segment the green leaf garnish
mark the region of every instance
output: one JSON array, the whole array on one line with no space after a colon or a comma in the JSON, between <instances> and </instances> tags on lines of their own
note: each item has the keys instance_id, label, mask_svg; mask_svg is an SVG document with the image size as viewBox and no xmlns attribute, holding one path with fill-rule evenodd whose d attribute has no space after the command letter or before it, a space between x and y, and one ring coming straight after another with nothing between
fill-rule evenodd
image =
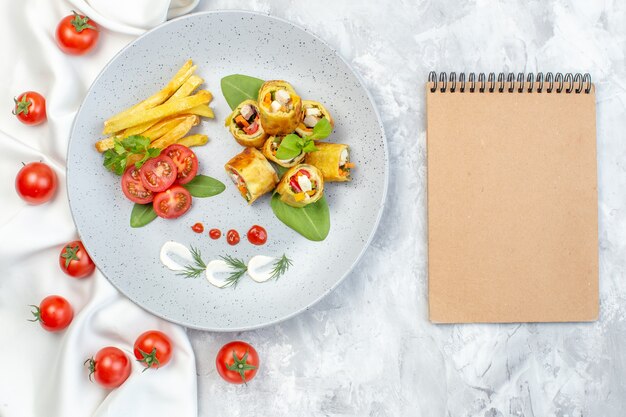
<instances>
[{"instance_id":1,"label":"green leaf garnish","mask_svg":"<svg viewBox=\"0 0 626 417\"><path fill-rule=\"evenodd\" d=\"M280 195L274 194L271 200L271 206L274 213L279 220L306 238L313 241L323 241L327 236L330 230L330 211L325 196L316 202L300 208L290 206L280 200Z\"/></svg>"},{"instance_id":2,"label":"green leaf garnish","mask_svg":"<svg viewBox=\"0 0 626 417\"><path fill-rule=\"evenodd\" d=\"M134 228L142 227L148 224L154 220L157 216L152 203L146 204L134 204L131 214L130 221L130 226Z\"/></svg>"},{"instance_id":3,"label":"green leaf garnish","mask_svg":"<svg viewBox=\"0 0 626 417\"><path fill-rule=\"evenodd\" d=\"M302 138L295 134L290 134L285 136L279 146L276 155L277 158L281 160L291 160L303 153L315 152L319 149L315 145L315 140L322 140L329 136L332 131L332 127L328 119L323 118L314 126L312 135Z\"/></svg>"},{"instance_id":4,"label":"green leaf garnish","mask_svg":"<svg viewBox=\"0 0 626 417\"><path fill-rule=\"evenodd\" d=\"M186 184L181 185L188 190L193 197L197 197L201 198L206 197L211 197L219 194L224 191L226 187L223 183L218 180L208 176L202 175L197 175L196 177Z\"/></svg>"},{"instance_id":5,"label":"green leaf garnish","mask_svg":"<svg viewBox=\"0 0 626 417\"><path fill-rule=\"evenodd\" d=\"M302 138L295 134L287 134L283 139L280 144L276 154L277 159L282 160L290 160L298 156L302 153L303 147L301 142Z\"/></svg>"},{"instance_id":6,"label":"green leaf garnish","mask_svg":"<svg viewBox=\"0 0 626 417\"><path fill-rule=\"evenodd\" d=\"M257 101L258 93L264 81L264 80L240 74L232 74L221 79L221 89L225 99L232 110L233 110L242 102L249 99Z\"/></svg>"},{"instance_id":7,"label":"green leaf garnish","mask_svg":"<svg viewBox=\"0 0 626 417\"><path fill-rule=\"evenodd\" d=\"M160 155L161 149L155 148L150 148L150 139L139 135L133 135L120 140L116 138L113 148L105 151L104 155L103 165L108 169L118 175L122 175L127 167L127 161L129 156L134 155L141 155L142 159L135 163L135 167L138 169L149 159Z\"/></svg>"},{"instance_id":8,"label":"green leaf garnish","mask_svg":"<svg viewBox=\"0 0 626 417\"><path fill-rule=\"evenodd\" d=\"M327 118L323 118L317 122L313 129L313 133L309 137L309 139L314 140L321 140L327 138L331 134L332 130L332 126Z\"/></svg>"}]
</instances>

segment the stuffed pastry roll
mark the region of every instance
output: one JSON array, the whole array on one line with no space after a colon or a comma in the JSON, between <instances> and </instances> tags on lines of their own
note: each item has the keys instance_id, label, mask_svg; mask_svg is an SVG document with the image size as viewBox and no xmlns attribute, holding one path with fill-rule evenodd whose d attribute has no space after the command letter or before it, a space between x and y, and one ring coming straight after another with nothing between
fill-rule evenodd
<instances>
[{"instance_id":1,"label":"stuffed pastry roll","mask_svg":"<svg viewBox=\"0 0 626 417\"><path fill-rule=\"evenodd\" d=\"M322 197L324 188L324 181L321 172L312 165L300 164L289 169L284 175L276 190L280 196L280 200L293 207L303 207L317 201Z\"/></svg>"},{"instance_id":2,"label":"stuffed pastry roll","mask_svg":"<svg viewBox=\"0 0 626 417\"><path fill-rule=\"evenodd\" d=\"M265 142L263 146L262 151L265 156L268 160L272 161L281 166L287 168L292 167L300 163L305 157L305 153L301 153L297 156L289 160L281 160L276 157L277 150L284 136L270 136Z\"/></svg>"},{"instance_id":3,"label":"stuffed pastry roll","mask_svg":"<svg viewBox=\"0 0 626 417\"><path fill-rule=\"evenodd\" d=\"M268 135L285 135L294 132L301 119L302 104L301 99L290 84L285 81L277 80L265 82L260 88L258 98L258 103L260 114L260 118L262 126Z\"/></svg>"},{"instance_id":4,"label":"stuffed pastry roll","mask_svg":"<svg viewBox=\"0 0 626 417\"><path fill-rule=\"evenodd\" d=\"M332 117L325 107L321 103L310 100L302 100L302 112L301 121L295 131L302 137L310 136L313 132L315 126L322 118L326 118L334 128L334 122Z\"/></svg>"},{"instance_id":5,"label":"stuffed pastry roll","mask_svg":"<svg viewBox=\"0 0 626 417\"><path fill-rule=\"evenodd\" d=\"M259 109L257 103L253 100L245 100L237 106L237 107L228 117L224 124L229 127L230 132L238 143L243 146L259 148L264 145L267 135L261 125L259 117Z\"/></svg>"},{"instance_id":6,"label":"stuffed pastry roll","mask_svg":"<svg viewBox=\"0 0 626 417\"><path fill-rule=\"evenodd\" d=\"M242 196L250 204L264 194L274 189L278 181L278 177L274 169L261 152L254 148L249 147L226 163L225 169L239 190Z\"/></svg>"},{"instance_id":7,"label":"stuffed pastry roll","mask_svg":"<svg viewBox=\"0 0 626 417\"><path fill-rule=\"evenodd\" d=\"M349 146L344 144L329 143L321 142L316 142L317 151L306 154L305 162L318 168L322 173L324 180L328 182L346 181L350 181L350 170L354 168L354 164L350 162Z\"/></svg>"}]
</instances>

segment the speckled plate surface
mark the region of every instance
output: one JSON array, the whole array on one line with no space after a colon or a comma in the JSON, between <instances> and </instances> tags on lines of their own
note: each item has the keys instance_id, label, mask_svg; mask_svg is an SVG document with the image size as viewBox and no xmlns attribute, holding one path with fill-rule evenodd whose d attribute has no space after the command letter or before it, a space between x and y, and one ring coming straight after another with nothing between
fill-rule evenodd
<instances>
[{"instance_id":1,"label":"speckled plate surface","mask_svg":"<svg viewBox=\"0 0 626 417\"><path fill-rule=\"evenodd\" d=\"M154 314L189 327L218 331L245 330L269 325L293 316L311 306L338 285L360 259L374 233L382 214L387 185L388 169L386 143L381 123L371 98L354 72L328 45L308 32L280 19L248 12L226 11L190 15L171 21L145 34L123 50L106 66L89 91L75 119L68 152L67 183L71 210L81 238L100 271L127 297ZM284 79L290 81L302 98L317 100L325 104L335 119L335 130L328 140L350 144L356 166L351 183L329 183L325 189L331 212L331 230L325 242L311 242L281 223L272 213L268 195L248 207L222 168L225 162L242 150L223 125L223 120L231 112L220 91L220 78L236 72L266 79ZM102 168L102 157L94 148L94 142L101 137L103 120L159 90L189 57L199 66L197 73L205 79L205 88L213 91L216 119L203 122L194 129L210 137L207 146L195 148L200 164L200 172L226 183L226 191L217 197L194 200L190 212L176 220L157 219L143 228L135 229L128 226L132 204L122 194L118 177ZM159 260L160 247L168 239L201 249L205 262L227 254L246 259L258 254L277 256L286 253L295 263L280 280L259 284L246 277L236 288L218 289L202 278L184 279L162 266ZM268 230L268 243L260 247L249 244L244 238L238 246L229 246L223 238L214 242L206 234L193 233L189 227L199 220L206 228L235 229L243 235L253 224L260 224Z\"/></svg>"}]
</instances>

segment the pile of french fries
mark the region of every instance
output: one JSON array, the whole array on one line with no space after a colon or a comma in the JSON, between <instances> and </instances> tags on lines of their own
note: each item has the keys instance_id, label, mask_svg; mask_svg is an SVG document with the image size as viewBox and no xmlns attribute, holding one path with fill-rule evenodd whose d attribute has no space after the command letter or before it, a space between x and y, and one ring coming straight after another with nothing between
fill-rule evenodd
<instances>
[{"instance_id":1,"label":"pile of french fries","mask_svg":"<svg viewBox=\"0 0 626 417\"><path fill-rule=\"evenodd\" d=\"M208 136L200 134L193 134L186 136L192 128L200 122L200 117L214 118L214 112L208 105L213 98L212 93L206 90L194 91L205 81L194 73L197 68L189 59L163 89L150 97L112 117L104 122L104 134L110 136L95 143L96 150L101 153L114 147L116 140L120 140L133 135L139 135L150 138L151 142L150 147L162 149L174 143L182 144L188 147L205 145L208 141Z\"/></svg>"}]
</instances>

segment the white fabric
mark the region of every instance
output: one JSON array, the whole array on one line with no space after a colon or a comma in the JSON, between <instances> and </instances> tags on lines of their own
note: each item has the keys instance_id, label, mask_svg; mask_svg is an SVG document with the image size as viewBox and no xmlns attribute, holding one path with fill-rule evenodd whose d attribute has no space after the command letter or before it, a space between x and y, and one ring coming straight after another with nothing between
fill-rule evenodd
<instances>
[{"instance_id":1,"label":"white fabric","mask_svg":"<svg viewBox=\"0 0 626 417\"><path fill-rule=\"evenodd\" d=\"M77 238L67 201L64 164L70 127L76 111L93 79L110 58L133 38L106 30L102 31L98 47L85 57L63 55L54 42L54 31L58 22L74 6L59 0L0 1L0 60L0 100L2 104L0 114L0 346L0 417L145 416L197 416L195 357L184 329L150 315L118 293L97 270L89 279L77 280L66 276L58 266L58 257L64 243ZM100 348L109 345L117 346L131 355L135 337L147 329L160 329L171 337L175 347L172 361L163 368L142 373L141 366L133 361L133 373L119 389L108 391L89 381L83 362ZM38 206L27 205L17 195L14 188L14 179L23 162L43 160L54 168L59 180L59 190L52 202ZM69 328L59 333L46 332L36 323L28 322L30 307L51 293L61 295L73 304L75 316ZM21 125L10 112L13 97L24 90L35 90L46 96L48 121L37 127ZM165 20L169 1L133 1L124 3L134 18L119 24L126 27L145 28ZM112 26L117 12L103 5L120 6L119 0L89 1L101 14L106 12Z\"/></svg>"}]
</instances>

